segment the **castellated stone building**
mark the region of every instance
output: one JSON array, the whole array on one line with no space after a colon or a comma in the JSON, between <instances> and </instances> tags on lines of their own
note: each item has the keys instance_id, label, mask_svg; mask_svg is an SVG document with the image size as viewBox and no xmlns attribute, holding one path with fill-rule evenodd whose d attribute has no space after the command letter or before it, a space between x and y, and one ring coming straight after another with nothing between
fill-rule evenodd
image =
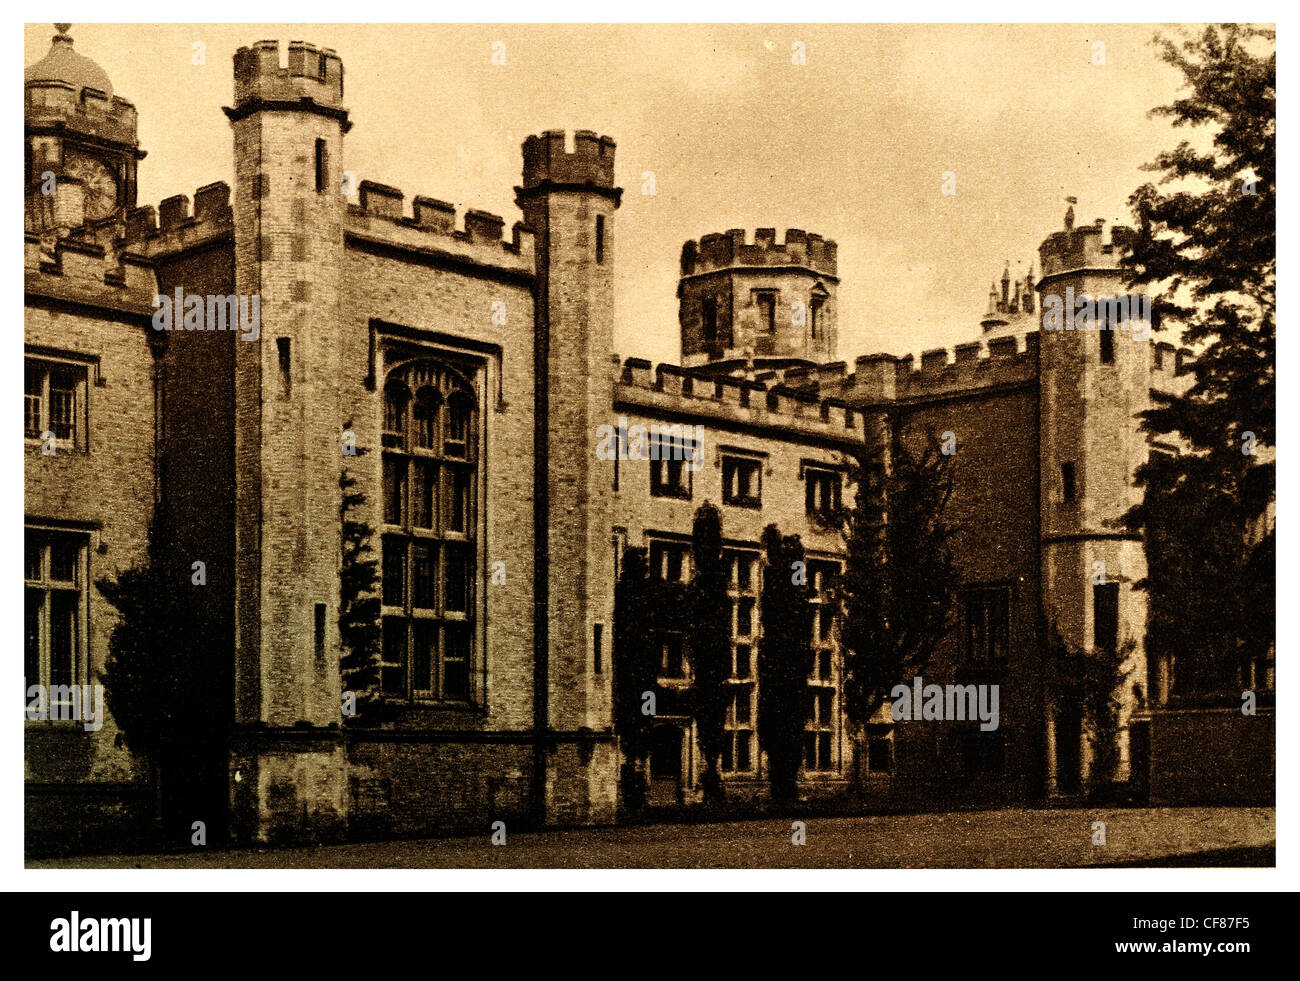
<instances>
[{"instance_id":1,"label":"castellated stone building","mask_svg":"<svg viewBox=\"0 0 1300 981\"><path fill-rule=\"evenodd\" d=\"M731 569L733 673L722 768L730 797L764 794L767 768L756 737L761 530L770 522L803 539L818 607L801 787L808 797L856 791L886 803L928 793L937 802L1069 799L1089 761L1078 713L1049 706L1037 627L1044 616L1080 647L1137 642L1142 696L1129 693L1123 767L1147 773L1166 672L1142 659L1144 549L1115 522L1134 499L1133 472L1149 450L1135 418L1154 390L1186 386L1186 353L1126 331L1039 331L1035 308L1047 294L1112 295L1123 291L1117 263L1125 229L1067 223L1040 246L1041 278L1003 285L969 343L903 358L879 354L838 362L836 243L802 230L725 231L683 246L679 289L682 365L657 365L613 353L614 269L620 253L614 140L586 131L541 133L524 141L517 222L424 197L361 180L354 204L341 192L348 118L340 56L304 43L259 42L235 54L231 121L235 178L145 206L136 201L136 110L61 29L48 56L26 70L25 387L25 675L28 686L94 685L103 669L115 615L93 584L143 561L155 501L168 501L183 555L205 565L198 631L224 631L229 686L212 692L228 722L226 762L214 788L238 840L323 839L364 828L402 835L505 821L586 826L617 819L621 757L611 714L613 592L624 546L646 547L653 575L688 580L692 516L703 501L719 506ZM893 723L887 705L865 732L845 725L833 592L845 549L827 514L852 498L848 462L894 426L913 444L954 434L961 614L924 680L1000 685L1000 726ZM111 716L96 732L65 719L25 723L28 834L59 839L140 820L151 808L147 769L120 746ZM366 496L382 569L383 688L403 706L395 723L355 732L340 725L340 476L345 467ZM691 672L682 637L665 632L650 774L652 802L692 801L700 794L700 749L679 697ZM257 297L259 329L217 330L155 329L156 297ZM598 459L599 428L658 425L696 443L694 461Z\"/></svg>"}]
</instances>

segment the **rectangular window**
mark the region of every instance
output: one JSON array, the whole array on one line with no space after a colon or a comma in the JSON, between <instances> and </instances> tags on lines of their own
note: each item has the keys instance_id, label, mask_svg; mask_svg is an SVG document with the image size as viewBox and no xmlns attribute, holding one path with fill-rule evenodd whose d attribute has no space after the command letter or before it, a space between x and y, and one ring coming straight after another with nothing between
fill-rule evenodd
<instances>
[{"instance_id":1,"label":"rectangular window","mask_svg":"<svg viewBox=\"0 0 1300 981\"><path fill-rule=\"evenodd\" d=\"M604 260L604 249L605 231L604 216L597 216L595 226L595 244L596 262L600 265Z\"/></svg>"},{"instance_id":2,"label":"rectangular window","mask_svg":"<svg viewBox=\"0 0 1300 981\"><path fill-rule=\"evenodd\" d=\"M291 372L290 337L280 337L276 339L279 369L281 377L281 398L289 398L291 393Z\"/></svg>"},{"instance_id":3,"label":"rectangular window","mask_svg":"<svg viewBox=\"0 0 1300 981\"><path fill-rule=\"evenodd\" d=\"M694 455L700 451L695 441L671 437L656 433L651 436L650 487L652 496L690 499L692 491L692 472L688 464L693 462Z\"/></svg>"},{"instance_id":4,"label":"rectangular window","mask_svg":"<svg viewBox=\"0 0 1300 981\"><path fill-rule=\"evenodd\" d=\"M25 358L24 414L24 433L26 439L44 442L47 433L53 437L56 447L68 450L84 450L86 446L85 417L87 366L71 363Z\"/></svg>"},{"instance_id":5,"label":"rectangular window","mask_svg":"<svg viewBox=\"0 0 1300 981\"><path fill-rule=\"evenodd\" d=\"M1065 504L1074 503L1076 490L1075 483L1075 464L1072 462L1062 462L1061 466L1062 488L1062 499Z\"/></svg>"},{"instance_id":6,"label":"rectangular window","mask_svg":"<svg viewBox=\"0 0 1300 981\"><path fill-rule=\"evenodd\" d=\"M667 582L686 582L689 578L689 545L670 541L652 540L649 547L649 571L651 576Z\"/></svg>"},{"instance_id":7,"label":"rectangular window","mask_svg":"<svg viewBox=\"0 0 1300 981\"><path fill-rule=\"evenodd\" d=\"M751 637L754 633L754 616L756 601L753 597L740 597L735 604L735 620L734 633L736 637L745 638Z\"/></svg>"},{"instance_id":8,"label":"rectangular window","mask_svg":"<svg viewBox=\"0 0 1300 981\"><path fill-rule=\"evenodd\" d=\"M314 632L315 640L314 649L316 654L321 655L325 652L326 616L326 605L322 603L316 603L314 611Z\"/></svg>"},{"instance_id":9,"label":"rectangular window","mask_svg":"<svg viewBox=\"0 0 1300 981\"><path fill-rule=\"evenodd\" d=\"M1103 324L1099 327L1100 333L1100 361L1107 364L1114 362L1114 332L1108 325Z\"/></svg>"},{"instance_id":10,"label":"rectangular window","mask_svg":"<svg viewBox=\"0 0 1300 981\"><path fill-rule=\"evenodd\" d=\"M809 318L810 336L813 340L817 338L820 325L820 315L824 300L814 300L810 302L809 311Z\"/></svg>"},{"instance_id":11,"label":"rectangular window","mask_svg":"<svg viewBox=\"0 0 1300 981\"><path fill-rule=\"evenodd\" d=\"M384 502L383 517L385 524L400 525L404 520L404 502L406 490L407 459L385 454L383 464L383 492Z\"/></svg>"},{"instance_id":12,"label":"rectangular window","mask_svg":"<svg viewBox=\"0 0 1300 981\"><path fill-rule=\"evenodd\" d=\"M731 637L732 649L732 668L728 682L731 696L725 722L722 767L724 772L741 774L753 772L757 762L755 718L756 681L754 671L754 650L755 636L758 632L758 551L727 549L724 553L724 560L729 568L728 594L732 598L733 610Z\"/></svg>"},{"instance_id":13,"label":"rectangular window","mask_svg":"<svg viewBox=\"0 0 1300 981\"><path fill-rule=\"evenodd\" d=\"M761 507L761 484L762 462L756 459L724 455L722 460L723 504L751 508Z\"/></svg>"},{"instance_id":14,"label":"rectangular window","mask_svg":"<svg viewBox=\"0 0 1300 981\"><path fill-rule=\"evenodd\" d=\"M1113 581L1093 586L1094 621L1093 626L1093 645L1095 649L1111 653L1118 649L1118 612L1119 584Z\"/></svg>"},{"instance_id":15,"label":"rectangular window","mask_svg":"<svg viewBox=\"0 0 1300 981\"><path fill-rule=\"evenodd\" d=\"M806 514L824 522L833 520L839 512L841 504L841 476L839 472L808 467L804 472L806 504Z\"/></svg>"},{"instance_id":16,"label":"rectangular window","mask_svg":"<svg viewBox=\"0 0 1300 981\"><path fill-rule=\"evenodd\" d=\"M1010 609L1010 590L1005 587L981 587L964 591L962 596L965 621L964 644L964 663L975 666L1004 664L1009 655Z\"/></svg>"},{"instance_id":17,"label":"rectangular window","mask_svg":"<svg viewBox=\"0 0 1300 981\"><path fill-rule=\"evenodd\" d=\"M326 140L317 138L315 145L315 183L317 192L324 192L328 186L328 154Z\"/></svg>"},{"instance_id":18,"label":"rectangular window","mask_svg":"<svg viewBox=\"0 0 1300 981\"><path fill-rule=\"evenodd\" d=\"M597 623L593 625L593 654L594 672L600 675L603 671L603 652L602 648L603 636L603 624Z\"/></svg>"},{"instance_id":19,"label":"rectangular window","mask_svg":"<svg viewBox=\"0 0 1300 981\"><path fill-rule=\"evenodd\" d=\"M867 765L870 772L884 773L893 770L893 749L892 726L884 724L870 724L866 726L867 734Z\"/></svg>"},{"instance_id":20,"label":"rectangular window","mask_svg":"<svg viewBox=\"0 0 1300 981\"><path fill-rule=\"evenodd\" d=\"M725 722L725 731L721 764L723 772L740 773L752 772L754 764L754 712L753 707L755 687L752 683L730 684L730 697Z\"/></svg>"},{"instance_id":21,"label":"rectangular window","mask_svg":"<svg viewBox=\"0 0 1300 981\"><path fill-rule=\"evenodd\" d=\"M835 769L832 747L836 730L836 680L833 673L835 601L834 590L839 577L839 564L816 559L808 563L809 585L811 589L812 625L811 649L813 657L807 692L809 700L804 740L804 766L807 771L823 772Z\"/></svg>"},{"instance_id":22,"label":"rectangular window","mask_svg":"<svg viewBox=\"0 0 1300 981\"><path fill-rule=\"evenodd\" d=\"M26 529L24 543L25 613L24 636L24 688L38 684L46 687L51 718L72 718L72 694L65 687L88 683L86 672L87 657L83 622L89 576L86 568L88 537L79 533Z\"/></svg>"},{"instance_id":23,"label":"rectangular window","mask_svg":"<svg viewBox=\"0 0 1300 981\"><path fill-rule=\"evenodd\" d=\"M706 297L702 302L702 336L705 344L713 344L717 338L717 317L718 307L716 299Z\"/></svg>"},{"instance_id":24,"label":"rectangular window","mask_svg":"<svg viewBox=\"0 0 1300 981\"><path fill-rule=\"evenodd\" d=\"M620 458L626 452L627 438L625 429L620 425L615 432L615 450L613 462L613 484L612 489L617 493L620 489Z\"/></svg>"},{"instance_id":25,"label":"rectangular window","mask_svg":"<svg viewBox=\"0 0 1300 981\"><path fill-rule=\"evenodd\" d=\"M681 633L674 632L664 632L661 636L661 656L660 677L672 679L680 679L685 677L685 666L684 639Z\"/></svg>"},{"instance_id":26,"label":"rectangular window","mask_svg":"<svg viewBox=\"0 0 1300 981\"><path fill-rule=\"evenodd\" d=\"M774 333L776 328L776 310L777 294L772 292L755 292L754 301L758 314L758 328L769 333Z\"/></svg>"}]
</instances>

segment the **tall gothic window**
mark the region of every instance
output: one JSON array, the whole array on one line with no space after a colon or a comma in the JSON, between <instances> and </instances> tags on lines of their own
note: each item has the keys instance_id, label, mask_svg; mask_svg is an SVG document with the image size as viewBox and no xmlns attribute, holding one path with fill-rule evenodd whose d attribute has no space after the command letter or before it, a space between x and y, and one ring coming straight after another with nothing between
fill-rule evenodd
<instances>
[{"instance_id":1,"label":"tall gothic window","mask_svg":"<svg viewBox=\"0 0 1300 981\"><path fill-rule=\"evenodd\" d=\"M476 528L479 438L478 400L473 382L448 365L421 360L390 372L384 391L382 587L383 621L383 686L386 693L413 700L463 702L472 700L475 635Z\"/></svg>"}]
</instances>

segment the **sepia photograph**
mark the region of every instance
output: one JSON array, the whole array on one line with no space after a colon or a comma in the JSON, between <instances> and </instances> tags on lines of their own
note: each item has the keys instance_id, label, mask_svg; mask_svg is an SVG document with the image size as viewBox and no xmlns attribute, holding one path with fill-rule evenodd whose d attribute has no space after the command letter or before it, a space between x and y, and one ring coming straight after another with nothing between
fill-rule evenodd
<instances>
[{"instance_id":1,"label":"sepia photograph","mask_svg":"<svg viewBox=\"0 0 1300 981\"><path fill-rule=\"evenodd\" d=\"M771 870L1275 869L1276 35L1272 24L1052 23L29 23L24 26L23 876L72 870L217 869ZM36 940L55 951L104 950L73 905ZM1134 922L1105 940L1164 940Z\"/></svg>"}]
</instances>

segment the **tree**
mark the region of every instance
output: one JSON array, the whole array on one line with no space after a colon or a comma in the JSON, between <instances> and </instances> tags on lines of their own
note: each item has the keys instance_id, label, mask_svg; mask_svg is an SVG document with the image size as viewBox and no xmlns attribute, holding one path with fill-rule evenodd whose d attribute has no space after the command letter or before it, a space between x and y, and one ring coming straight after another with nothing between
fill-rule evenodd
<instances>
[{"instance_id":1,"label":"tree","mask_svg":"<svg viewBox=\"0 0 1300 981\"><path fill-rule=\"evenodd\" d=\"M689 625L692 676L691 703L705 769L703 776L705 802L718 803L725 798L720 772L720 761L725 735L725 720L730 698L727 680L731 673L731 604L727 594L728 572L723 556L721 519L717 508L706 501L696 512L692 534L693 574L688 595Z\"/></svg>"},{"instance_id":2,"label":"tree","mask_svg":"<svg viewBox=\"0 0 1300 981\"><path fill-rule=\"evenodd\" d=\"M1242 675L1267 657L1274 633L1274 535L1266 516L1275 485L1273 459L1257 450L1275 445L1276 132L1274 32L1233 24L1209 27L1179 43L1157 36L1161 59L1181 71L1188 94L1151 112L1197 131L1197 146L1186 139L1146 167L1161 174L1159 185L1144 184L1129 198L1138 229L1122 264L1134 285L1158 285L1152 307L1157 329L1180 328L1183 342L1197 350L1193 383L1182 396L1155 395L1153 408L1142 415L1145 431L1181 452L1154 452L1135 478L1145 490L1144 501L1125 516L1128 527L1145 532L1149 574L1139 585L1149 593L1148 653L1179 660L1174 692L1241 689Z\"/></svg>"},{"instance_id":3,"label":"tree","mask_svg":"<svg viewBox=\"0 0 1300 981\"><path fill-rule=\"evenodd\" d=\"M366 494L355 489L357 481L344 466L339 478L341 539L339 629L342 652L339 664L344 700L342 708L344 722L356 725L373 725L393 720L398 706L384 698L380 665L382 650L380 576L372 545L374 529L356 514L367 502ZM357 447L356 455L363 455L367 450ZM350 419L343 428L348 432L352 423Z\"/></svg>"},{"instance_id":4,"label":"tree","mask_svg":"<svg viewBox=\"0 0 1300 981\"><path fill-rule=\"evenodd\" d=\"M1085 652L1071 647L1052 626L1048 633L1046 662L1049 693L1058 714L1079 710L1085 738L1091 750L1091 761L1088 768L1088 797L1096 802L1109 802L1116 794L1116 781L1121 760L1120 737L1125 727L1124 712L1125 691L1133 670L1131 659L1137 647L1130 639L1113 651L1096 649Z\"/></svg>"},{"instance_id":5,"label":"tree","mask_svg":"<svg viewBox=\"0 0 1300 981\"><path fill-rule=\"evenodd\" d=\"M905 684L924 672L938 643L953 623L960 578L949 547L956 528L943 516L953 488L955 458L940 452L938 442L931 439L920 458L909 452L894 423L873 458L865 455L855 462L853 477L856 483L855 507L841 517L846 546L846 566L837 592L842 618L840 634L844 669L844 705L849 718L859 727L866 725L896 684Z\"/></svg>"},{"instance_id":6,"label":"tree","mask_svg":"<svg viewBox=\"0 0 1300 981\"><path fill-rule=\"evenodd\" d=\"M653 718L653 708L647 713L647 692L654 698L658 666L652 626L654 620L653 583L647 576L646 549L629 547L624 550L621 574L615 586L613 646L613 693L614 725L624 757L621 776L624 806L633 813L644 806L646 795L645 779L642 770L648 751Z\"/></svg>"},{"instance_id":7,"label":"tree","mask_svg":"<svg viewBox=\"0 0 1300 981\"><path fill-rule=\"evenodd\" d=\"M201 612L188 556L182 555L175 542L174 526L167 502L159 500L151 520L145 559L116 577L97 579L96 586L119 618L110 635L107 660L99 678L104 687L107 706L117 724L119 743L148 764L157 783L164 833L168 840L188 840L192 820L202 819L211 831L224 824L224 812L209 791L214 772L225 771L224 749L229 720L226 631Z\"/></svg>"},{"instance_id":8,"label":"tree","mask_svg":"<svg viewBox=\"0 0 1300 981\"><path fill-rule=\"evenodd\" d=\"M758 734L761 747L767 755L771 796L775 803L791 803L797 798L797 781L809 708L807 681L812 669L811 629L813 612L808 585L804 550L799 536L782 536L775 524L765 527L762 543L766 558L761 595L761 638L758 655Z\"/></svg>"}]
</instances>

